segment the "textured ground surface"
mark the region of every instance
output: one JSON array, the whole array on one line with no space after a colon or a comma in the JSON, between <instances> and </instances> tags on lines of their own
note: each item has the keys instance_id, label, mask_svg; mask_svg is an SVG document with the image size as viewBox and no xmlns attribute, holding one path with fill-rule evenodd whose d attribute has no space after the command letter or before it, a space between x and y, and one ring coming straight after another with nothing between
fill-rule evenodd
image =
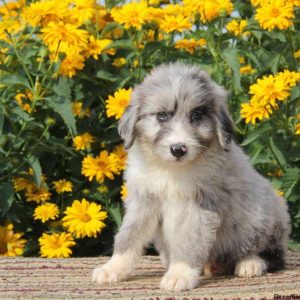
<instances>
[{"instance_id":1,"label":"textured ground surface","mask_svg":"<svg viewBox=\"0 0 300 300\"><path fill-rule=\"evenodd\" d=\"M32 258L0 258L0 299L98 299L128 299L179 300L229 299L273 299L275 294L286 295L298 294L300 300L300 253L289 253L287 269L273 274L269 273L261 278L243 279L232 277L223 277L203 278L199 287L193 291L177 293L166 292L159 289L159 283L164 271L158 257L148 256L141 258L139 265L128 281L112 285L100 286L91 282L91 273L95 265L107 261L108 257L93 258L50 259Z\"/></svg>"}]
</instances>

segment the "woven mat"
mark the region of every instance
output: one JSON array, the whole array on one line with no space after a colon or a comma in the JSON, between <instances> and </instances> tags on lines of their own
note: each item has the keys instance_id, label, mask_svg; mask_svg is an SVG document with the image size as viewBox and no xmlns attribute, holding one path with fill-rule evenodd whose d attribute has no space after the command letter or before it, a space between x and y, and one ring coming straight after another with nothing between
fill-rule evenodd
<instances>
[{"instance_id":1,"label":"woven mat","mask_svg":"<svg viewBox=\"0 0 300 300\"><path fill-rule=\"evenodd\" d=\"M269 273L260 278L244 279L233 277L221 277L203 278L198 288L192 291L173 293L165 291L159 289L159 283L164 271L158 257L150 256L145 256L141 258L138 266L128 281L110 285L101 286L91 282L91 273L94 267L108 260L109 257L89 258L52 259L30 258L0 258L0 299L86 299L124 299L167 300L186 300L245 299L273 299L275 294L286 296L296 294L300 296L300 253L289 252L286 270L275 273Z\"/></svg>"}]
</instances>

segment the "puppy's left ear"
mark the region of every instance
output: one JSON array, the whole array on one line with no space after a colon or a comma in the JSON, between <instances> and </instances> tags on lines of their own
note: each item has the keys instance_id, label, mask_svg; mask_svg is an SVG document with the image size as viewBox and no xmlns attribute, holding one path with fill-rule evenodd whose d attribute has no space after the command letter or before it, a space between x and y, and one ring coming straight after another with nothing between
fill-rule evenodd
<instances>
[{"instance_id":1,"label":"puppy's left ear","mask_svg":"<svg viewBox=\"0 0 300 300\"><path fill-rule=\"evenodd\" d=\"M218 138L218 140L221 146L225 151L229 151L232 138L234 133L234 129L233 122L229 114L227 107L226 101L228 94L223 87L220 86L215 83L213 83L213 89L212 89L215 100L216 106L215 111L216 115L216 130Z\"/></svg>"},{"instance_id":2,"label":"puppy's left ear","mask_svg":"<svg viewBox=\"0 0 300 300\"><path fill-rule=\"evenodd\" d=\"M219 142L221 146L225 151L229 151L232 138L234 131L233 123L226 108L221 106L219 109L219 112L217 112L216 119L216 129Z\"/></svg>"}]
</instances>

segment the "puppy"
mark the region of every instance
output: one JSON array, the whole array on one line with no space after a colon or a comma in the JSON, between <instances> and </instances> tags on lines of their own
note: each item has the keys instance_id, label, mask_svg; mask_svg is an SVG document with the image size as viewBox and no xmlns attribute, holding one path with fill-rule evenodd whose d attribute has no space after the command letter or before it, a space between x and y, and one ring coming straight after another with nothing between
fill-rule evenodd
<instances>
[{"instance_id":1,"label":"puppy","mask_svg":"<svg viewBox=\"0 0 300 300\"><path fill-rule=\"evenodd\" d=\"M270 183L256 172L251 166L248 158L232 139L233 126L226 104L226 92L211 79L207 73L194 66L176 63L156 67L141 84L135 87L130 104L119 123L119 132L128 150L128 160L125 178L128 191L128 196L125 202L126 210L122 226L115 237L113 257L106 264L94 270L93 281L100 283L113 283L126 279L147 244L153 242L167 270L161 281L160 288L177 291L192 289L199 285L199 276L203 271L210 272L209 266L213 266L241 277L261 276L268 270L273 271L283 267L290 227L286 204L274 191Z\"/></svg>"}]
</instances>

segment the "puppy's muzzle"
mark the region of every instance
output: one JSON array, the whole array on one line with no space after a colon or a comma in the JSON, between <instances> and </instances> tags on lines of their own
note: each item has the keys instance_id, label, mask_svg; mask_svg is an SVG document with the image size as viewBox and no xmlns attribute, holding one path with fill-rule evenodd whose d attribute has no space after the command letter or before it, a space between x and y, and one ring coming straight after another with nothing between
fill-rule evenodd
<instances>
[{"instance_id":1,"label":"puppy's muzzle","mask_svg":"<svg viewBox=\"0 0 300 300\"><path fill-rule=\"evenodd\" d=\"M173 144L170 146L170 150L171 154L177 158L179 158L183 156L187 153L187 146L185 144L181 143L175 143L177 144Z\"/></svg>"}]
</instances>

